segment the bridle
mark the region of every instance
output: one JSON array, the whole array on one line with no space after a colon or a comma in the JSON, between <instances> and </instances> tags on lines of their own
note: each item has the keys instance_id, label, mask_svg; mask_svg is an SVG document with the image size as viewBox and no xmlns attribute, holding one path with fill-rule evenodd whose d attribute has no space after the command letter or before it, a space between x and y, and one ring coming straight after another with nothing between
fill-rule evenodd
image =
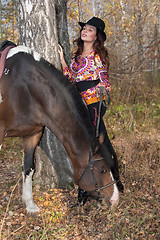
<instances>
[{"instance_id":1,"label":"bridle","mask_svg":"<svg viewBox=\"0 0 160 240\"><path fill-rule=\"evenodd\" d=\"M109 187L118 182L115 180L103 186L99 187L98 186L94 171L94 164L99 161L103 160L105 158L98 158L93 160L92 157L92 150L90 149L89 157L89 161L87 165L79 179L76 183L77 183L77 186L79 182L80 182L88 168L91 170L93 181L95 188L95 189L91 191L88 191L86 192L90 194L96 192L100 197L100 191ZM99 111L97 123L96 130L96 137L100 136L99 135L99 128L100 120L101 108L103 101L103 88L100 87L100 98ZM110 96L107 90L106 91L106 92L108 96L108 104L106 106L107 108L110 104ZM110 200L106 197L106 199L110 207L111 203Z\"/></svg>"},{"instance_id":2,"label":"bridle","mask_svg":"<svg viewBox=\"0 0 160 240\"><path fill-rule=\"evenodd\" d=\"M97 192L98 194L99 195L100 195L100 191L111 186L117 182L118 181L114 180L111 182L103 186L99 187L98 186L94 172L94 163L98 162L99 161L103 160L103 158L98 158L93 160L92 157L92 152L90 149L89 160L89 161L87 165L79 179L76 183L77 183L78 186L78 184L84 175L87 169L89 168L91 170L93 181L95 188L95 189L91 191L87 191L88 193L92 193Z\"/></svg>"}]
</instances>

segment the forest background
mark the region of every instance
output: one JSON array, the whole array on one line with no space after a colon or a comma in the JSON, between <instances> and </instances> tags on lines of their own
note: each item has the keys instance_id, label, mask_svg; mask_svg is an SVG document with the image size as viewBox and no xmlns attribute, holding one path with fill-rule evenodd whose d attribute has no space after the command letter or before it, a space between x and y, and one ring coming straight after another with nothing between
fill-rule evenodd
<instances>
[{"instance_id":1,"label":"forest background","mask_svg":"<svg viewBox=\"0 0 160 240\"><path fill-rule=\"evenodd\" d=\"M117 153L120 164L120 168L122 179L125 184L125 195L121 197L120 206L115 214L110 212L102 207L98 215L94 206L85 208L77 211L72 209L69 213L61 195L65 194L65 198L69 198L68 192L58 192L60 203L56 197L57 191L46 192L37 198L38 204L48 209L41 213L42 221L31 218L27 219L23 212L15 214L12 206L8 217L4 226L4 235L8 237L10 233L14 240L14 236L25 236L24 239L51 239L48 237L53 236L53 224L54 226L55 239L124 239L160 239L160 234L158 229L159 193L159 144L160 136L159 132L160 112L160 15L160 1L158 0L88 0L68 0L67 5L68 29L70 40L71 54L74 50L73 40L78 36L79 30L78 21L86 21L93 16L97 16L103 19L106 25L106 30L107 40L105 44L109 52L110 58L110 66L109 75L112 86L111 99L111 104L106 113L105 117L105 121L109 134ZM18 44L19 38L17 16L17 7L18 1L14 0L10 1L0 0L0 40L7 39ZM18 158L18 154L16 149L10 141L10 146L3 150L1 157L9 159ZM3 214L6 200L2 201L0 205ZM53 206L50 201L56 203L57 210L50 210ZM7 186L3 193L5 199L8 193ZM35 222L31 227L27 227L30 222ZM15 195L14 204L19 201ZM72 188L70 195L75 196ZM10 148L10 154L5 153ZM21 225L19 226L18 220L21 220ZM13 228L13 220L16 224ZM108 223L104 224L106 218Z\"/></svg>"}]
</instances>

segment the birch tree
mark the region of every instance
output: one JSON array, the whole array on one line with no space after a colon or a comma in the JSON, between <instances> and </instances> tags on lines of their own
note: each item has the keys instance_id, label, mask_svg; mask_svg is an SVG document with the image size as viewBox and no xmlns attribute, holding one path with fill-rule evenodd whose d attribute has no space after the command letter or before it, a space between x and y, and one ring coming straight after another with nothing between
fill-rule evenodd
<instances>
[{"instance_id":1,"label":"birch tree","mask_svg":"<svg viewBox=\"0 0 160 240\"><path fill-rule=\"evenodd\" d=\"M59 1L45 0L19 0L19 18L20 44L24 45L31 48L35 51L39 52L46 60L53 64L58 68L61 68L59 59L58 48L58 36L65 42L64 47L69 46L69 41L67 35L63 33L67 31L67 24L65 13L66 15L66 9L65 1L58 0ZM49 129L45 128L42 139L39 146L36 151L36 170L35 179L39 182L52 186L63 186L72 181L73 175L73 169L70 160L63 147L53 133L51 133ZM58 17L58 23L57 25L56 8L57 6L57 15L60 14L62 18ZM63 7L60 9L62 3ZM58 35L57 28L59 32ZM61 23L61 19L63 20Z\"/></svg>"}]
</instances>

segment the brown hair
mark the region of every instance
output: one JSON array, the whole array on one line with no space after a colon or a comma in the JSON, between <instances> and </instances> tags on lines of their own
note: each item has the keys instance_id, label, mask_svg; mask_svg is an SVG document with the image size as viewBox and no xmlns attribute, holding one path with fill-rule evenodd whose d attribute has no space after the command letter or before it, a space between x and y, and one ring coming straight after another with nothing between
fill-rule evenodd
<instances>
[{"instance_id":1,"label":"brown hair","mask_svg":"<svg viewBox=\"0 0 160 240\"><path fill-rule=\"evenodd\" d=\"M98 30L97 28L97 38L94 42L93 44L93 48L95 51L94 56L99 55L102 62L103 66L107 68L108 71L109 68L109 64L110 66L109 60L109 56L107 48L104 46L104 42L103 38L101 34ZM77 58L77 57L81 55L83 51L83 41L80 36L79 38L74 41L74 43L76 43L78 47L78 48L74 55L76 63L78 61ZM82 32L82 29L81 30Z\"/></svg>"}]
</instances>

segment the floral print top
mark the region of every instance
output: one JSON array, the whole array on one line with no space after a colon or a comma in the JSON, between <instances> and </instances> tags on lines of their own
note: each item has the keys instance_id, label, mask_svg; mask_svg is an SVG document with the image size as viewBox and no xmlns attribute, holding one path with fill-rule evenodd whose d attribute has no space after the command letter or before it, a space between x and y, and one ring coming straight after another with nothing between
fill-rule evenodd
<instances>
[{"instance_id":1,"label":"floral print top","mask_svg":"<svg viewBox=\"0 0 160 240\"><path fill-rule=\"evenodd\" d=\"M99 79L100 83L96 86L81 92L82 97L85 101L87 105L100 101L99 93L98 95L95 89L99 86L104 86L109 92L111 89L111 85L108 79L108 76L106 68L104 68L100 59L99 55L96 55L94 60L94 54L95 50L93 50L87 57L83 57L79 56L78 58L78 62L75 62L75 59L73 59L69 67L63 68L63 74L68 77L73 84L77 82L84 81L93 81Z\"/></svg>"}]
</instances>

